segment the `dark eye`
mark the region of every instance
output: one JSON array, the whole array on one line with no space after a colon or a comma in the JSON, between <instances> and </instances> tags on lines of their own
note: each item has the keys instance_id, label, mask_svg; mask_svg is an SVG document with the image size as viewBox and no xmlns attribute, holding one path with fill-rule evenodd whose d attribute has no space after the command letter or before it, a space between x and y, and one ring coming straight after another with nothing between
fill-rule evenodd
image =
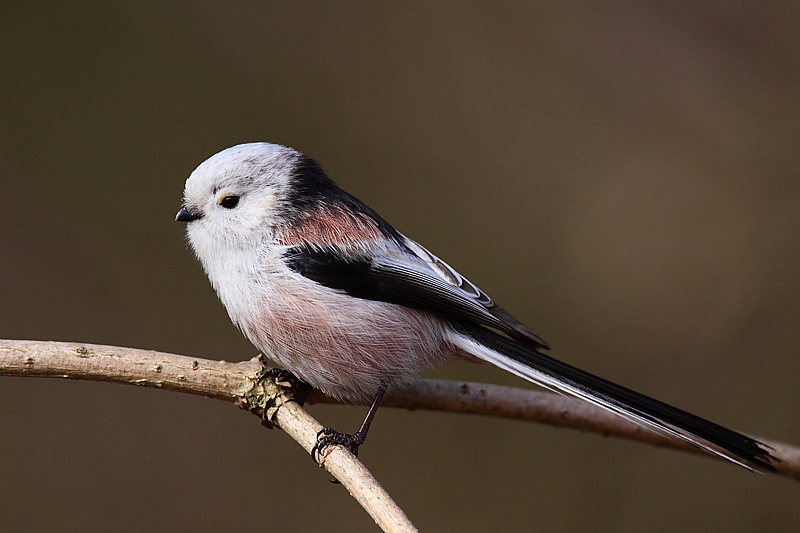
<instances>
[{"instance_id":1,"label":"dark eye","mask_svg":"<svg viewBox=\"0 0 800 533\"><path fill-rule=\"evenodd\" d=\"M239 196L229 194L222 197L219 202L220 205L225 208L230 209L234 208L238 205L240 198Z\"/></svg>"}]
</instances>

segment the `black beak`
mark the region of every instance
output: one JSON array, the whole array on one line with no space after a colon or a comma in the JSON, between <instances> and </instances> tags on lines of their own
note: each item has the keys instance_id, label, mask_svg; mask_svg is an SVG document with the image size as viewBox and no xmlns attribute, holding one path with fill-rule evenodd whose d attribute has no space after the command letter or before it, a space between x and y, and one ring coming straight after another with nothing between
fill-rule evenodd
<instances>
[{"instance_id":1,"label":"black beak","mask_svg":"<svg viewBox=\"0 0 800 533\"><path fill-rule=\"evenodd\" d=\"M193 210L184 206L177 212L175 220L181 222L190 222L202 218L202 212Z\"/></svg>"}]
</instances>

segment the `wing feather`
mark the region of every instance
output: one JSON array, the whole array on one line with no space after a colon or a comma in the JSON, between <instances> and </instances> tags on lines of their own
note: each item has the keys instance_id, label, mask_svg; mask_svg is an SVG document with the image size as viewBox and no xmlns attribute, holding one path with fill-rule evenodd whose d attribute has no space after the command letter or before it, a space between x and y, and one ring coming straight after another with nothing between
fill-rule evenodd
<instances>
[{"instance_id":1,"label":"wing feather","mask_svg":"<svg viewBox=\"0 0 800 533\"><path fill-rule=\"evenodd\" d=\"M412 255L404 249L393 255L379 254L374 257L336 247L312 247L308 245L300 245L289 248L286 253L287 264L294 270L304 276L330 288L343 291L352 296L402 305L435 313L445 318L453 320L465 320L500 331L515 339L538 348L550 348L536 334L497 305L482 291L438 258L406 237Z\"/></svg>"},{"instance_id":2,"label":"wing feather","mask_svg":"<svg viewBox=\"0 0 800 533\"><path fill-rule=\"evenodd\" d=\"M507 327L498 328L517 340L545 349L550 349L550 345L531 329L495 303L489 296L447 264L429 251L408 237L403 236L405 243L412 252L430 266L432 270L438 274L441 279L467 296L481 304L486 311L503 324Z\"/></svg>"}]
</instances>

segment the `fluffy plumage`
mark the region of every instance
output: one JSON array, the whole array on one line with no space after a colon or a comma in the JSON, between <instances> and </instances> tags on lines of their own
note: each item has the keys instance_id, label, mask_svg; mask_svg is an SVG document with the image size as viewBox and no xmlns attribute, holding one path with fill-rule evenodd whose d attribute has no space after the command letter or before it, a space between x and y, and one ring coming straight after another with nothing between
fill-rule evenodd
<instances>
[{"instance_id":1,"label":"fluffy plumage","mask_svg":"<svg viewBox=\"0 0 800 533\"><path fill-rule=\"evenodd\" d=\"M327 394L344 399L373 397L387 384L400 382L422 369L455 357L484 360L537 384L587 400L659 432L678 437L739 464L771 470L774 459L758 441L550 358L540 351L549 347L537 334L494 303L491 298L426 249L401 234L360 201L338 188L313 160L287 147L255 142L226 149L201 164L186 181L184 204L176 219L187 222L189 241L231 318L253 344L285 368Z\"/></svg>"}]
</instances>

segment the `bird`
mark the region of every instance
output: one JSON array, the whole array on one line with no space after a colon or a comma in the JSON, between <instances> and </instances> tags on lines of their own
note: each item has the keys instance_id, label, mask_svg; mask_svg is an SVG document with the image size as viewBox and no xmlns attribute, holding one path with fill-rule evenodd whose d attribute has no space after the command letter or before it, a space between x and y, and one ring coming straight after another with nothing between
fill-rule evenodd
<instances>
[{"instance_id":1,"label":"bird","mask_svg":"<svg viewBox=\"0 0 800 533\"><path fill-rule=\"evenodd\" d=\"M751 470L774 471L779 460L757 440L587 372L547 355L550 345L453 268L413 240L402 234L366 205L337 186L314 159L280 144L257 142L232 146L206 159L188 176L176 220L186 224L188 241L231 319L252 344L284 369L329 396L348 402L373 400L360 430L350 435L325 427L318 435L312 456L337 443L357 454L388 386L400 386L419 371L456 359L489 363L544 388L582 399L664 435L680 439Z\"/></svg>"}]
</instances>

